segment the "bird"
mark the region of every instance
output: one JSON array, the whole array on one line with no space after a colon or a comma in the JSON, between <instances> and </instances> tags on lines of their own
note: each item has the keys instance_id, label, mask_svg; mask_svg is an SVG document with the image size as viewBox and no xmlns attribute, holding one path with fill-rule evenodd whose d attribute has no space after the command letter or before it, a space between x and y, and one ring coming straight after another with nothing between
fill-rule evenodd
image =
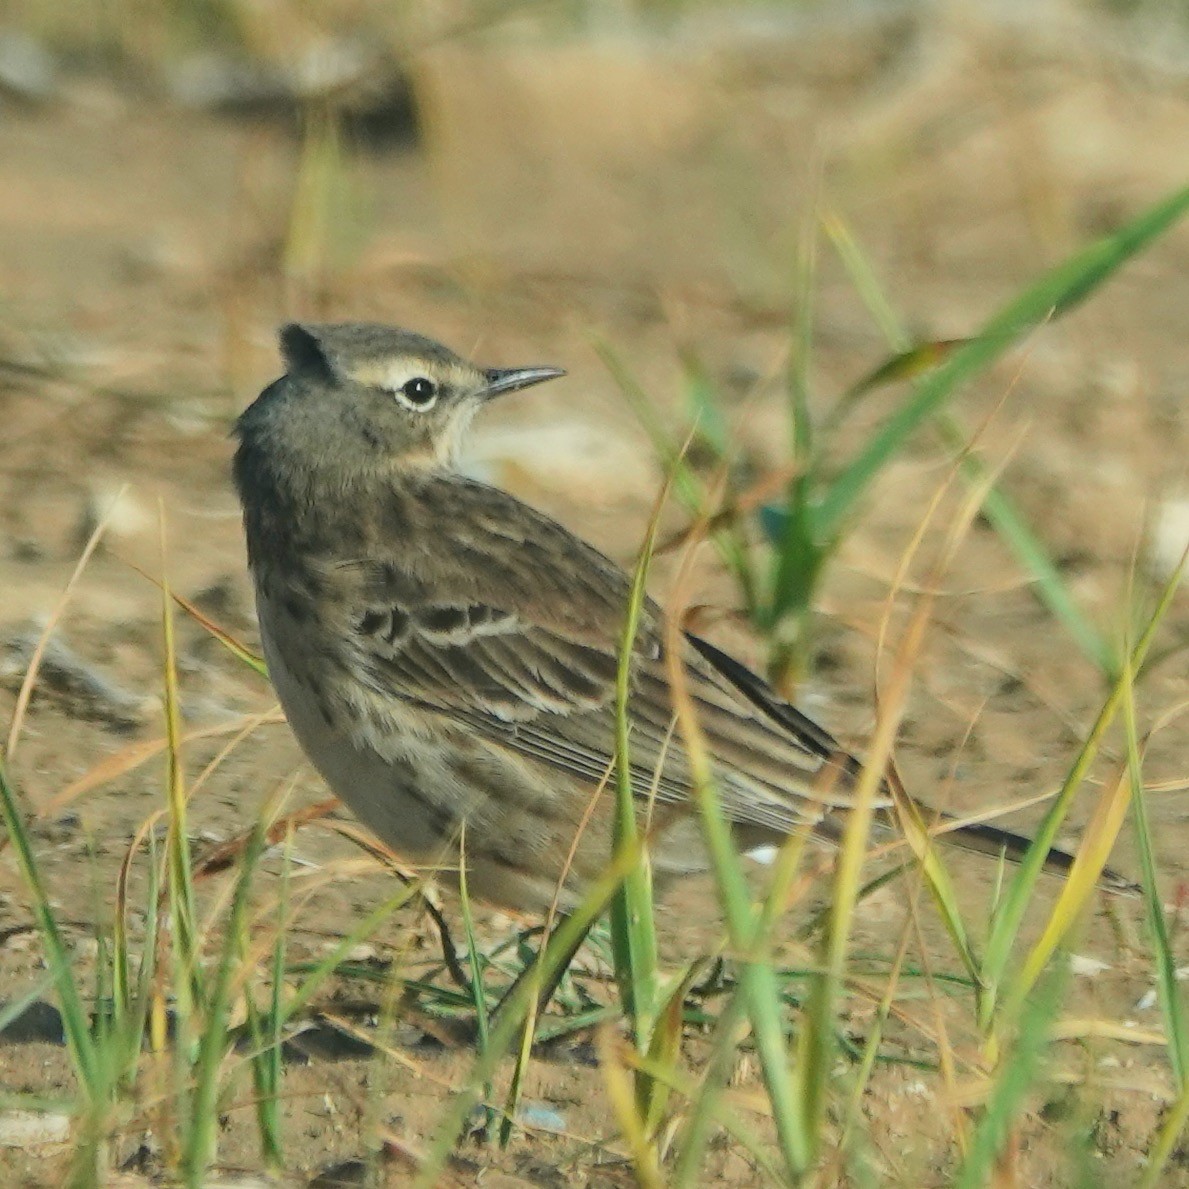
<instances>
[{"instance_id":1,"label":"bird","mask_svg":"<svg viewBox=\"0 0 1189 1189\"><path fill-rule=\"evenodd\" d=\"M378 838L408 862L433 867L455 881L465 860L467 893L498 907L529 915L573 911L611 862L615 795L604 790L616 760L616 682L632 580L622 568L555 519L460 469L460 448L473 417L495 399L565 375L558 366L482 367L413 331L371 323L291 323L279 332L284 371L238 418L234 461L264 657L284 713L305 754L332 790ZM854 799L862 765L825 730L739 661L693 632L667 635L662 607L646 596L628 661L629 776L648 824L650 865L660 886L711 867L695 800L695 773L676 718L668 673L676 659L710 755L723 812L742 852L780 843L797 830L837 842ZM1025 837L984 823L960 824L941 835L948 844L1018 862L1031 844ZM885 779L873 799L877 823L895 829L894 797ZM1054 847L1044 861L1050 872L1068 871L1073 857ZM1108 870L1104 886L1127 884Z\"/></svg>"}]
</instances>

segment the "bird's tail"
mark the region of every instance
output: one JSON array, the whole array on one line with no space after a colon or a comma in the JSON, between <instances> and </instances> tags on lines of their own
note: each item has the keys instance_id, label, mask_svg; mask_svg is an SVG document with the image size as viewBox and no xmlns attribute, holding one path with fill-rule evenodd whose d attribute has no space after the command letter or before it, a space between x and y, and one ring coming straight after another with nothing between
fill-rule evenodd
<instances>
[{"instance_id":1,"label":"bird's tail","mask_svg":"<svg viewBox=\"0 0 1189 1189\"><path fill-rule=\"evenodd\" d=\"M940 815L940 826L933 831L938 840L966 851L1003 859L1016 864L1021 863L1034 842L1028 838L986 823L963 824L947 829L945 824L957 820L948 815ZM1099 886L1110 891L1132 895L1140 894L1141 888L1110 867L1104 867L1098 879ZM1067 875L1073 866L1074 856L1061 848L1051 847L1044 858L1043 869L1050 874Z\"/></svg>"},{"instance_id":2,"label":"bird's tail","mask_svg":"<svg viewBox=\"0 0 1189 1189\"><path fill-rule=\"evenodd\" d=\"M999 860L1020 864L1033 846L1032 839L994 825L980 822L957 824L960 820L954 816L934 809L910 796L904 786L894 766L890 766L885 774L884 788L892 803L876 810L876 822L893 837L902 837L902 830L895 805L911 806L931 835L944 844ZM1118 894L1139 895L1143 889L1110 867L1104 866L1097 880L1098 887ZM1052 875L1068 876L1076 857L1060 847L1050 847L1044 857L1042 870ZM852 781L862 771L859 762L843 752L837 752L834 761Z\"/></svg>"}]
</instances>

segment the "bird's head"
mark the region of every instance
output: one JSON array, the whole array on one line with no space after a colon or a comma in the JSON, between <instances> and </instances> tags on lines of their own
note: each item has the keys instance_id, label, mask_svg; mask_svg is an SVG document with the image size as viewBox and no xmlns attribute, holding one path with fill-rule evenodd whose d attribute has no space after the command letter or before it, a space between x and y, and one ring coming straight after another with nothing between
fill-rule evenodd
<instances>
[{"instance_id":1,"label":"bird's head","mask_svg":"<svg viewBox=\"0 0 1189 1189\"><path fill-rule=\"evenodd\" d=\"M472 417L488 400L565 374L557 367L485 368L471 363L431 339L403 329L368 323L286 325L279 339L287 376L269 388L240 421L241 438L259 429L315 457L333 453L341 465L378 458L410 466L450 466L454 462L461 439Z\"/></svg>"}]
</instances>

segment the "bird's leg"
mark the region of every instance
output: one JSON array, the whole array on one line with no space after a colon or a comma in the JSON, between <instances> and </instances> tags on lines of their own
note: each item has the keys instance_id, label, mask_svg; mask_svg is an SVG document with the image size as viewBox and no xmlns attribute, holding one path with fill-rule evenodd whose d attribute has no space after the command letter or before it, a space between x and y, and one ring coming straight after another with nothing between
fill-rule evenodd
<instances>
[{"instance_id":1,"label":"bird's leg","mask_svg":"<svg viewBox=\"0 0 1189 1189\"><path fill-rule=\"evenodd\" d=\"M422 891L421 898L422 906L431 918L438 933L441 947L443 962L452 979L468 995L475 994L471 982L458 960L458 954L449 925L440 909Z\"/></svg>"}]
</instances>

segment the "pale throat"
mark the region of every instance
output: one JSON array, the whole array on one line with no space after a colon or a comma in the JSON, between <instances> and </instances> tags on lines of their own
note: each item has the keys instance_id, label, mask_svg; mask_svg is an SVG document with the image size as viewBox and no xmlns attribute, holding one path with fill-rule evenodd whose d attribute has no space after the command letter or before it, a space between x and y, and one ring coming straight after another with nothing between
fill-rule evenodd
<instances>
[{"instance_id":1,"label":"pale throat","mask_svg":"<svg viewBox=\"0 0 1189 1189\"><path fill-rule=\"evenodd\" d=\"M435 443L435 456L439 465L454 470L459 469L463 442L479 406L477 402L468 401L458 408Z\"/></svg>"}]
</instances>

